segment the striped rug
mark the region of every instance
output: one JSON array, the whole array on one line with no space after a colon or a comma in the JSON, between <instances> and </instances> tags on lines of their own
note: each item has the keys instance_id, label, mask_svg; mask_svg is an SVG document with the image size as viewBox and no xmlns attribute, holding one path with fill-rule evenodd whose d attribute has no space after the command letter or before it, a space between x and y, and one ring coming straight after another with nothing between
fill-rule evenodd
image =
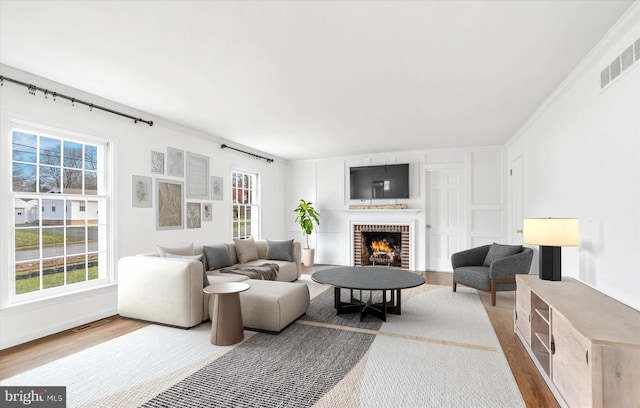
<instances>
[{"instance_id":1,"label":"striped rug","mask_svg":"<svg viewBox=\"0 0 640 408\"><path fill-rule=\"evenodd\" d=\"M214 346L209 343L209 323L187 330L152 325L1 382L2 385L67 385L68 407L308 407L525 407L521 396L480 299L474 290L462 287L456 294L448 287L424 285L403 292L402 316L390 315L385 323L369 316L361 326L357 315L346 315L346 321L336 321L332 308L332 289L313 297L309 313L278 335L245 331L245 341L235 346ZM326 289L305 278L314 295Z\"/></svg>"}]
</instances>

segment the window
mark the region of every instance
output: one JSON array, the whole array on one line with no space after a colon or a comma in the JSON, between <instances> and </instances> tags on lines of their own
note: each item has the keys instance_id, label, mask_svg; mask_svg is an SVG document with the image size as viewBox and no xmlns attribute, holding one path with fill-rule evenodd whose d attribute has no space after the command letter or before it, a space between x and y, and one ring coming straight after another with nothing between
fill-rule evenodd
<instances>
[{"instance_id":1,"label":"window","mask_svg":"<svg viewBox=\"0 0 640 408\"><path fill-rule=\"evenodd\" d=\"M257 239L260 239L259 207L258 184L258 175L239 171L232 171L232 195L233 223L232 228L233 238L248 238L252 236Z\"/></svg>"},{"instance_id":2,"label":"window","mask_svg":"<svg viewBox=\"0 0 640 408\"><path fill-rule=\"evenodd\" d=\"M14 205L13 254L12 282L14 299L19 301L81 289L107 279L107 247L108 239L106 181L105 171L108 143L57 132L51 132L25 126L12 129L12 197Z\"/></svg>"}]
</instances>

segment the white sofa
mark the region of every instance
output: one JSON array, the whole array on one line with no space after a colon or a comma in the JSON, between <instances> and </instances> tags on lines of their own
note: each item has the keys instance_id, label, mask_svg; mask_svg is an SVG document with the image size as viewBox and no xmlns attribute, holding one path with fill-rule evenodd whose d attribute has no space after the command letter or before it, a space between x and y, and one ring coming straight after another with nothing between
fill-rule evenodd
<instances>
[{"instance_id":1,"label":"white sofa","mask_svg":"<svg viewBox=\"0 0 640 408\"><path fill-rule=\"evenodd\" d=\"M163 257L157 252L121 258L118 263L118 311L121 316L185 328L193 327L209 319L209 295L203 293L203 263L197 260L182 258ZM267 260L267 240L256 240L255 244L259 259L246 262L241 265L260 265L266 263L275 263L279 265L279 272L275 282L266 281L267 285L274 283L282 289L282 282L293 282L301 276L301 247L299 242L292 242L292 261L274 260ZM206 271L208 284L233 281L250 281L246 276L226 273L222 273L218 270ZM235 243L227 244L231 262L235 265L239 264ZM308 306L308 296L305 304L304 299L297 303L297 309L302 311L296 318L305 312ZM203 246L193 246L193 254L198 255L203 253ZM259 291L265 291L263 284L252 291L252 297ZM294 285L304 285L307 292L306 283L290 283ZM285 285L285 292L290 292Z\"/></svg>"}]
</instances>

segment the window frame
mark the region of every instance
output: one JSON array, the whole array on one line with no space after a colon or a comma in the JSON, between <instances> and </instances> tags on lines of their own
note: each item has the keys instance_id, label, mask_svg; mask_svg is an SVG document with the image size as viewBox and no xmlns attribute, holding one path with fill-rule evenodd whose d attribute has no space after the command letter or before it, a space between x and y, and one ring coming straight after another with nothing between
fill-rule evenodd
<instances>
[{"instance_id":1,"label":"window frame","mask_svg":"<svg viewBox=\"0 0 640 408\"><path fill-rule=\"evenodd\" d=\"M260 182L260 176L257 172L234 168L231 172L231 186L232 190L231 199L231 208L232 212L231 223L231 231L232 239L245 238L253 237L255 239L261 239L261 205ZM236 228L236 224L240 223L235 214L239 213L247 214L247 209L250 210L251 217L249 221L251 224L251 234L247 235L245 230L244 234L235 233L240 231L240 227ZM240 187L240 191L236 183L236 174L251 178L251 190L244 187ZM237 203L236 199L238 192L250 191L251 202L247 203ZM240 207L244 207L244 211L240 211ZM238 207L238 211L236 213L236 207ZM245 215L245 222L247 220Z\"/></svg>"},{"instance_id":2,"label":"window frame","mask_svg":"<svg viewBox=\"0 0 640 408\"><path fill-rule=\"evenodd\" d=\"M115 143L105 139L75 132L22 121L9 120L6 156L9 170L7 177L8 181L8 222L9 236L7 248L7 277L2 280L8 284L8 288L3 289L3 293L8 293L8 302L2 302L2 306L18 304L72 294L112 284L115 278L113 267L114 230L112 200L112 183L113 177L112 156ZM37 136L35 155L40 156L40 137L59 139L63 147L65 142L82 144L83 173L83 191L70 193L61 192L40 192L40 175L41 157L36 157L36 192L14 191L13 162L13 132L22 132ZM17 294L16 264L24 260L16 260L16 231L24 228L17 225L15 204L18 199L37 200L36 208L42 211L38 213L38 226L31 227L39 232L39 238L40 288L36 290ZM62 284L47 288L43 285L42 260L61 259L68 259L76 256L85 258L85 279L77 282L67 282L68 276L66 268ZM43 215L47 200L55 200L56 207L62 206L62 224L55 226L64 230L61 248L62 254L51 256L43 256L42 231L52 227L44 225ZM85 210L81 223L84 228L84 251L70 251L66 239L69 228L73 226L72 206L79 202L85 205ZM86 168L86 145L96 146L96 153L99 158L96 169ZM96 194L86 194L86 173L95 173ZM90 279L88 265L94 258L99 262L98 273L96 279ZM90 249L88 237L95 224L98 241L96 250ZM95 202L97 218L94 225L88 214ZM64 163L64 152L61 148L60 167L62 173L66 167ZM61 185L60 190L65 190Z\"/></svg>"}]
</instances>

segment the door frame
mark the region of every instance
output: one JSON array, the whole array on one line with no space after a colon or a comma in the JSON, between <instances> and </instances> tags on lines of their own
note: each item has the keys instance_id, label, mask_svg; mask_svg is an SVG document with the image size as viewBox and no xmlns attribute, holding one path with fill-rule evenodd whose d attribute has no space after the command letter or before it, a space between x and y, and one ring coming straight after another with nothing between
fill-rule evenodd
<instances>
[{"instance_id":1,"label":"door frame","mask_svg":"<svg viewBox=\"0 0 640 408\"><path fill-rule=\"evenodd\" d=\"M508 225L509 231L508 238L510 242L523 244L522 220L518 223L515 219L518 211L520 214L520 218L524 218L524 156L521 152L513 158L509 163L509 176L508 180L509 192L509 216ZM516 181L512 172L516 162L519 163L520 174L514 175L520 178ZM519 185L520 195L519 199L514 198L516 193L514 186L517 182Z\"/></svg>"}]
</instances>

